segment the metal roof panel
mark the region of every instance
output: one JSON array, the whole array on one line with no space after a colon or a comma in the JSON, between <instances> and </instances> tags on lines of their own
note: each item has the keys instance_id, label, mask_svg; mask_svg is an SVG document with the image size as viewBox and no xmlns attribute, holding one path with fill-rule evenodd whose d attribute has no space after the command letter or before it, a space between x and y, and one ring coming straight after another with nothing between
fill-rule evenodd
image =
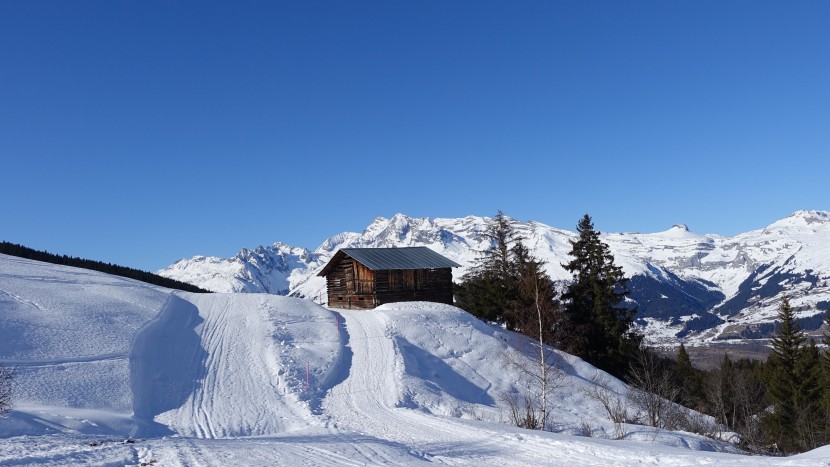
<instances>
[{"instance_id":1,"label":"metal roof panel","mask_svg":"<svg viewBox=\"0 0 830 467\"><path fill-rule=\"evenodd\" d=\"M343 248L339 252L347 255L369 268L373 270L425 269L461 267L457 263L426 247L404 247L400 248ZM328 268L328 264L320 274L323 275Z\"/></svg>"}]
</instances>

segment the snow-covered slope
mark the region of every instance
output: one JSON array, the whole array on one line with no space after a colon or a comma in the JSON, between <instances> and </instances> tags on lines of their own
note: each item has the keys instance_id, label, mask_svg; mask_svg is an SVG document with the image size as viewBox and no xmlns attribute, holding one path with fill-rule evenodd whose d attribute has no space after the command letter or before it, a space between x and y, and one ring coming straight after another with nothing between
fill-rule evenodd
<instances>
[{"instance_id":1,"label":"snow-covered slope","mask_svg":"<svg viewBox=\"0 0 830 467\"><path fill-rule=\"evenodd\" d=\"M680 223L658 234L613 233L602 235L630 280L631 297L638 303L640 322L651 342L670 344L683 337L691 344L721 339L765 337L773 328L772 322L783 294L789 294L805 329L816 329L820 324L819 309L830 308L830 213L823 211L800 211L763 229L729 237L696 234ZM217 291L255 291L306 297L322 303L325 298L325 281L315 275L340 247L381 247L426 246L465 266L454 271L456 281L490 244L485 235L489 219L471 216L457 219L412 218L399 214L389 219L379 217L361 233L344 233L328 239L313 252L284 246L257 249L258 255L250 255L247 250L228 260L201 257L179 261L159 274ZM569 242L577 233L534 222L515 222L515 228L535 255L546 262L547 273L555 280L566 281L570 276L561 265L568 261ZM278 270L282 281L270 281L279 285L272 287L262 278ZM287 268L273 268L272 263L285 264Z\"/></svg>"},{"instance_id":2,"label":"snow-covered slope","mask_svg":"<svg viewBox=\"0 0 830 467\"><path fill-rule=\"evenodd\" d=\"M15 411L10 420L0 420L0 433L40 433L54 430L92 434L97 433L145 435L174 433L204 437L277 433L306 424L311 408L294 390L307 378L297 361L317 362L309 377L325 382L326 372L339 358L340 346L331 313L307 300L260 294L177 294L170 290L101 273L0 255L0 364L16 368Z\"/></svg>"},{"instance_id":3,"label":"snow-covered slope","mask_svg":"<svg viewBox=\"0 0 830 467\"><path fill-rule=\"evenodd\" d=\"M525 352L526 338L478 321L455 307L426 303L391 304L371 312L326 309L307 300L263 294L192 294L172 291L108 275L0 255L0 322L11 323L0 339L0 363L17 366L16 409L0 422L0 465L46 464L147 465L315 465L413 464L427 462L469 465L653 464L668 465L753 465L757 458L721 453L728 445L696 435L627 425L620 441L596 401L586 395L601 376L611 389L625 396L626 386L574 357L558 353L561 376L552 407L557 433L522 430L508 425L502 397L521 389L521 371L507 362ZM768 460L786 465L822 465L820 451L797 458ZM594 438L571 436L589 428ZM125 443L124 436L140 437Z\"/></svg>"}]
</instances>

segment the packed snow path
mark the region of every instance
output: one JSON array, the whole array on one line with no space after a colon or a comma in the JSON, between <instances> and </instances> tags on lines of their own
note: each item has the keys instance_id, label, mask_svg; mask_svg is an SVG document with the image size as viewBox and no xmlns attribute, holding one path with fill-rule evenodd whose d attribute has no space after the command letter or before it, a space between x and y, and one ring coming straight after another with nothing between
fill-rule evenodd
<instances>
[{"instance_id":1,"label":"packed snow path","mask_svg":"<svg viewBox=\"0 0 830 467\"><path fill-rule=\"evenodd\" d=\"M405 406L402 376L405 370L403 355L397 346L388 315L381 311L357 311L337 310L345 320L345 330L352 353L351 364L347 369L348 375L344 381L331 389L323 405L324 411L339 429L353 430L365 435L409 446L426 457L435 460L458 458L460 453L469 460L479 457L481 453L498 451L504 448L504 443L514 442L513 435L501 436L494 430L483 429L458 420L434 416L417 409ZM533 453L532 462L540 462L539 453ZM526 461L517 456L517 465L528 465Z\"/></svg>"},{"instance_id":2,"label":"packed snow path","mask_svg":"<svg viewBox=\"0 0 830 467\"><path fill-rule=\"evenodd\" d=\"M316 344L318 355L313 358L330 365L339 347L329 313L308 301L296 299L276 299L262 295L187 294L182 298L173 294L157 318L144 327L135 340L130 358L136 420L142 436L172 434L201 438L214 438L276 434L319 424L308 407L288 385L288 370L298 367L295 362L299 344L290 339L310 335L313 341L329 341ZM294 334L280 334L288 322L295 322Z\"/></svg>"}]
</instances>

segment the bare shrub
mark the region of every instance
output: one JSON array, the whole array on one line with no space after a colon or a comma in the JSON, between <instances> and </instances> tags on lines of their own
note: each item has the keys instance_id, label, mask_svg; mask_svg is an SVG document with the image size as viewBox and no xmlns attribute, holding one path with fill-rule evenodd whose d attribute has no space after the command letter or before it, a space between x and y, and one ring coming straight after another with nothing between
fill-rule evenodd
<instances>
[{"instance_id":1,"label":"bare shrub","mask_svg":"<svg viewBox=\"0 0 830 467\"><path fill-rule=\"evenodd\" d=\"M721 430L712 417L701 413L690 411L685 418L683 430L691 432L712 438L716 438L720 434Z\"/></svg>"},{"instance_id":2,"label":"bare shrub","mask_svg":"<svg viewBox=\"0 0 830 467\"><path fill-rule=\"evenodd\" d=\"M565 383L565 374L556 366L559 358L557 353L543 344L531 341L527 344L530 348L530 352L524 353L514 350L507 350L503 355L504 361L513 368L518 370L520 375L519 379L516 383L516 391L502 394L501 400L507 405L512 423L517 426L530 429L550 430L552 421L549 407L553 394Z\"/></svg>"},{"instance_id":3,"label":"bare shrub","mask_svg":"<svg viewBox=\"0 0 830 467\"><path fill-rule=\"evenodd\" d=\"M537 402L532 394L526 393L520 394L517 392L503 392L500 397L503 403L508 407L509 413L508 415L511 423L518 427L529 429L539 429L541 424L540 415Z\"/></svg>"},{"instance_id":4,"label":"bare shrub","mask_svg":"<svg viewBox=\"0 0 830 467\"><path fill-rule=\"evenodd\" d=\"M10 412L12 408L13 384L14 374L13 370L4 366L0 365L0 416L4 416Z\"/></svg>"},{"instance_id":5,"label":"bare shrub","mask_svg":"<svg viewBox=\"0 0 830 467\"><path fill-rule=\"evenodd\" d=\"M626 408L625 398L611 388L609 381L605 378L600 377L593 380L595 385L585 390L585 394L590 398L598 402L603 408L610 421L614 424L614 438L619 439L625 436L624 424L632 420Z\"/></svg>"},{"instance_id":6,"label":"bare shrub","mask_svg":"<svg viewBox=\"0 0 830 467\"><path fill-rule=\"evenodd\" d=\"M592 424L588 421L584 419L582 419L579 424L576 428L574 434L577 436L589 437L593 437L594 432L594 428Z\"/></svg>"},{"instance_id":7,"label":"bare shrub","mask_svg":"<svg viewBox=\"0 0 830 467\"><path fill-rule=\"evenodd\" d=\"M641 412L648 425L654 427L672 430L677 429L681 426L685 418L683 408L674 402L679 396L681 391L679 386L674 382L669 371L661 365L658 357L654 352L642 347L635 359L630 365L629 372L633 389L630 394L631 401Z\"/></svg>"}]
</instances>

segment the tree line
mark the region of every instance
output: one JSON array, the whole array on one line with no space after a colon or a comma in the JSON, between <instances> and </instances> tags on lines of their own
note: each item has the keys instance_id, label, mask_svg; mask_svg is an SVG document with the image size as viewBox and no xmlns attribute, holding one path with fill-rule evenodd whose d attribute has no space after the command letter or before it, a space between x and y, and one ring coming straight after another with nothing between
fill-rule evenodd
<instances>
[{"instance_id":1,"label":"tree line","mask_svg":"<svg viewBox=\"0 0 830 467\"><path fill-rule=\"evenodd\" d=\"M681 392L678 402L714 416L719 423L740 435L742 447L752 452L789 454L811 450L830 443L830 336L830 331L822 338L826 349L820 350L814 339L808 338L798 325L793 308L786 297L782 300L777 318L777 326L772 342L772 352L766 360L742 359L734 361L725 353L718 368L706 372L693 367L685 347L681 344L676 361L671 362L670 369ZM830 314L824 318L830 330Z\"/></svg>"},{"instance_id":2,"label":"tree line","mask_svg":"<svg viewBox=\"0 0 830 467\"><path fill-rule=\"evenodd\" d=\"M830 443L830 350L822 350L800 330L792 308L786 298L782 301L771 354L765 362L745 359L733 361L726 354L718 368L706 372L694 367L684 345L680 345L676 359L660 356L644 346L633 320L637 310L627 298L627 280L587 214L580 220L577 227L578 238L571 240L570 261L562 266L573 275L567 286L557 286L544 272L544 263L534 258L512 226L511 220L499 212L485 234L491 244L455 287L456 304L476 316L529 336L537 341L536 370L532 364L523 368L542 389L532 391L520 401L516 398L507 400L516 425L544 429L549 391L556 385L555 373L550 373L551 361L542 348L547 345L564 350L629 383L648 425L673 429L680 428L707 433L729 431L739 434L741 446L751 452L771 454L787 454L806 451ZM717 427L691 427L701 420L688 420L680 427L673 418L677 413L667 401L713 416ZM596 395L616 424L626 422L625 409L600 388ZM830 336L825 336L824 344L830 348ZM824 318L830 327L830 314Z\"/></svg>"},{"instance_id":3,"label":"tree line","mask_svg":"<svg viewBox=\"0 0 830 467\"><path fill-rule=\"evenodd\" d=\"M194 285L157 275L146 271L108 263L64 255L53 254L45 251L40 251L17 244L3 241L0 245L0 253L49 263L88 269L128 278L163 287L197 293L211 293Z\"/></svg>"}]
</instances>

